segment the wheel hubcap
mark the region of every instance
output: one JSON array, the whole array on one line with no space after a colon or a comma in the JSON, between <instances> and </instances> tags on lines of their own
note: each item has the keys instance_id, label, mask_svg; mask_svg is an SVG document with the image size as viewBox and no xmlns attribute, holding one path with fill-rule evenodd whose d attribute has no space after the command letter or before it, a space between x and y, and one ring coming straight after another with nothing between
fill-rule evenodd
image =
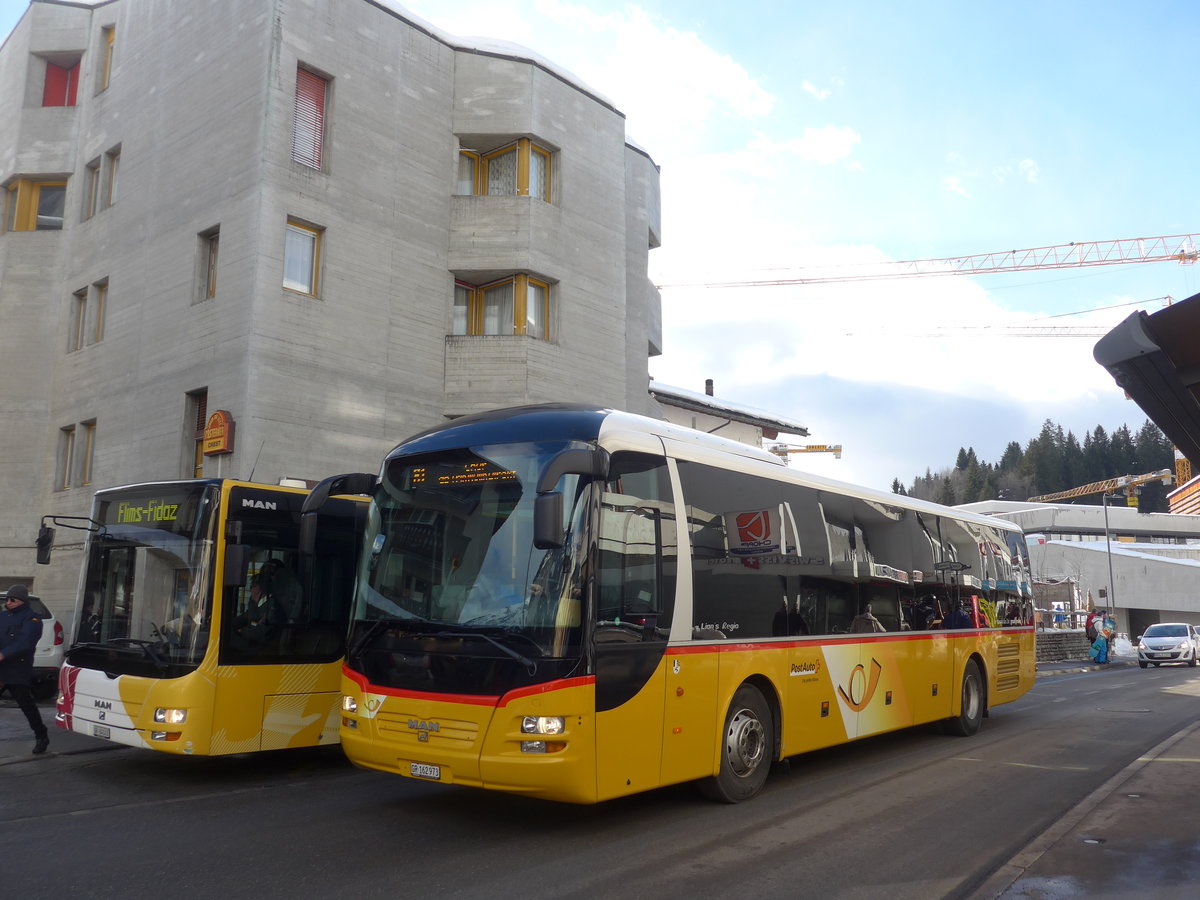
<instances>
[{"instance_id":1,"label":"wheel hubcap","mask_svg":"<svg viewBox=\"0 0 1200 900\"><path fill-rule=\"evenodd\" d=\"M973 720L978 716L981 705L981 691L976 679L968 679L964 686L964 696L963 707L964 713L968 718Z\"/></svg>"},{"instance_id":2,"label":"wheel hubcap","mask_svg":"<svg viewBox=\"0 0 1200 900\"><path fill-rule=\"evenodd\" d=\"M765 754L765 731L762 724L754 713L743 708L732 716L729 725L726 742L726 753L732 772L739 777L744 777L754 772L762 762Z\"/></svg>"}]
</instances>

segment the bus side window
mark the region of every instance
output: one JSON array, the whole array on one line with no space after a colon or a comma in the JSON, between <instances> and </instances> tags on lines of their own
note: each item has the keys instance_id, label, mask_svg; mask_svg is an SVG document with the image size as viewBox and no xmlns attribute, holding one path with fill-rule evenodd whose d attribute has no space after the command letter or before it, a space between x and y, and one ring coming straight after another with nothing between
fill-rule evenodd
<instances>
[{"instance_id":1,"label":"bus side window","mask_svg":"<svg viewBox=\"0 0 1200 900\"><path fill-rule=\"evenodd\" d=\"M779 630L780 613L786 609L788 580L795 572L785 559L793 548L785 545L785 514L781 502L782 485L772 480L681 460L679 468L693 551L693 635L698 638L723 637L732 639L771 637Z\"/></svg>"},{"instance_id":2,"label":"bus side window","mask_svg":"<svg viewBox=\"0 0 1200 900\"><path fill-rule=\"evenodd\" d=\"M597 579L597 640L664 640L669 631L674 602L677 544L673 501L665 459L638 453L615 453L612 459L609 474L601 499L601 519Z\"/></svg>"}]
</instances>

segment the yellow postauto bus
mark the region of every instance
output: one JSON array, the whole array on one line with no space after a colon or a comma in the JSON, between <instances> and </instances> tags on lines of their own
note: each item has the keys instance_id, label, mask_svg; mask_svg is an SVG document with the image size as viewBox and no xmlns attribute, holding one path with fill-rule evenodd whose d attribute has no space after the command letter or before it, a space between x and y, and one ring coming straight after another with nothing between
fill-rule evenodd
<instances>
[{"instance_id":1,"label":"yellow postauto bus","mask_svg":"<svg viewBox=\"0 0 1200 900\"><path fill-rule=\"evenodd\" d=\"M311 555L298 553L301 507L307 490L220 479L133 484L99 491L94 500L72 642L60 672L56 719L58 727L122 744L178 754L219 755L336 743L341 669L349 599L366 507L361 501L333 498L319 516L320 534Z\"/></svg>"},{"instance_id":2,"label":"yellow postauto bus","mask_svg":"<svg viewBox=\"0 0 1200 900\"><path fill-rule=\"evenodd\" d=\"M693 779L714 799L736 803L760 792L774 760L921 723L944 722L949 732L970 736L992 708L1019 698L1035 683L1035 652L1028 553L1021 532L1007 522L796 472L765 451L663 422L609 410L557 404L475 414L413 437L391 451L378 474L346 475L318 484L305 505L306 514L322 511L326 493L360 493L371 498L350 621L341 720L342 750L359 766L422 779L586 804Z\"/></svg>"}]
</instances>

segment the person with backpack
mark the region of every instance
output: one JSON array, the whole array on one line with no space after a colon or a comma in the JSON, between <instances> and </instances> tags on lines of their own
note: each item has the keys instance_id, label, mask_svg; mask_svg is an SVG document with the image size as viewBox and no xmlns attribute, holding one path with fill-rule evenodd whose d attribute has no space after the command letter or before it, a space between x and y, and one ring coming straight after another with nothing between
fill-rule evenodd
<instances>
[{"instance_id":1,"label":"person with backpack","mask_svg":"<svg viewBox=\"0 0 1200 900\"><path fill-rule=\"evenodd\" d=\"M32 694L33 664L36 647L42 633L42 621L28 604L29 591L22 583L10 586L5 596L4 610L0 612L0 688L7 688L26 718L35 736L34 754L44 753L48 746L48 732Z\"/></svg>"}]
</instances>

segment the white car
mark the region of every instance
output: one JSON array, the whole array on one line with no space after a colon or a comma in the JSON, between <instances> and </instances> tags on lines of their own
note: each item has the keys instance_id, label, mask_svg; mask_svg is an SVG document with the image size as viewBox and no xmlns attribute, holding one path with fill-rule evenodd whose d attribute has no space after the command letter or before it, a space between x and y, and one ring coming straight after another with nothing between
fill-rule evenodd
<instances>
[{"instance_id":1,"label":"white car","mask_svg":"<svg viewBox=\"0 0 1200 900\"><path fill-rule=\"evenodd\" d=\"M26 601L34 613L42 620L43 628L41 637L35 650L32 687L34 695L41 700L54 695L57 689L58 675L64 656L64 632L61 624L38 597L30 595ZM0 591L0 595L7 598L7 591Z\"/></svg>"},{"instance_id":2,"label":"white car","mask_svg":"<svg viewBox=\"0 0 1200 900\"><path fill-rule=\"evenodd\" d=\"M1200 638L1193 626L1183 623L1158 623L1148 627L1138 640L1137 647L1138 661L1141 668L1169 663L1185 663L1190 666L1195 667L1200 656Z\"/></svg>"}]
</instances>

